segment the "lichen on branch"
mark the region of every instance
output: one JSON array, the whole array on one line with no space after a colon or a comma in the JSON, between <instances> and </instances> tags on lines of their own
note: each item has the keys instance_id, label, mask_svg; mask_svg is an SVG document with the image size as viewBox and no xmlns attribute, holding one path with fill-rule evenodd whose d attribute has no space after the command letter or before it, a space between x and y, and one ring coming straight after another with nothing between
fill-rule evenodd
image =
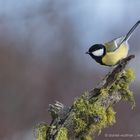
<instances>
[{"instance_id":1,"label":"lichen on branch","mask_svg":"<svg viewBox=\"0 0 140 140\"><path fill-rule=\"evenodd\" d=\"M98 86L90 91L87 91L82 94L81 97L76 98L73 103L71 107L67 107L62 104L58 102L57 101L54 105L50 105L51 108L49 110L52 116L52 121L50 125L43 124L36 128L37 136L37 140L92 140L93 135L96 133L100 134L102 129L112 125L116 122L116 113L113 108L114 105L120 101L128 101L132 104L132 109L135 105L135 103L132 91L129 88L130 83L135 79L135 75L133 70L129 68L125 68L128 63L134 56L132 55L122 60L113 70L113 71L106 75L104 79L102 80Z\"/></svg>"}]
</instances>

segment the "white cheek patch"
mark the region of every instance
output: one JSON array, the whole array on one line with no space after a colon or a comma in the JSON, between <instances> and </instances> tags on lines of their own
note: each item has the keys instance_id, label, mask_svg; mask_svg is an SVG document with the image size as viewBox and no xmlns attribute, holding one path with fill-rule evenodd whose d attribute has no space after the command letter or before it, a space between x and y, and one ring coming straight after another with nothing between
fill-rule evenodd
<instances>
[{"instance_id":1,"label":"white cheek patch","mask_svg":"<svg viewBox=\"0 0 140 140\"><path fill-rule=\"evenodd\" d=\"M102 56L104 52L104 49L99 49L97 50L92 52L93 55L96 56Z\"/></svg>"}]
</instances>

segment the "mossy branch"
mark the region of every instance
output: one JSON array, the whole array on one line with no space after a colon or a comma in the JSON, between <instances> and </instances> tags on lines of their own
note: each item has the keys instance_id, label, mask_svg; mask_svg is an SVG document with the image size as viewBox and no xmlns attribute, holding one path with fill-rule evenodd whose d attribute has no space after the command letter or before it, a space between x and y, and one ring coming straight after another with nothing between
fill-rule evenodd
<instances>
[{"instance_id":1,"label":"mossy branch","mask_svg":"<svg viewBox=\"0 0 140 140\"><path fill-rule=\"evenodd\" d=\"M133 58L134 58L134 54L124 59L120 61L120 62L113 70L113 71L106 75L104 79L99 83L97 87L88 92L88 91L84 93L81 97L75 99L72 106L71 107L67 107L62 104L63 103L57 102L53 105L50 105L49 109L49 113L50 111L52 117L52 121L50 125L43 124L38 126L36 130L37 138L37 140L92 140L92 137L96 132L101 133L101 130L106 127L115 123L115 112L112 106L122 100L129 101L132 103L133 108L135 104L132 92L129 89L129 84L133 81L135 77L132 69L125 69L129 61Z\"/></svg>"}]
</instances>

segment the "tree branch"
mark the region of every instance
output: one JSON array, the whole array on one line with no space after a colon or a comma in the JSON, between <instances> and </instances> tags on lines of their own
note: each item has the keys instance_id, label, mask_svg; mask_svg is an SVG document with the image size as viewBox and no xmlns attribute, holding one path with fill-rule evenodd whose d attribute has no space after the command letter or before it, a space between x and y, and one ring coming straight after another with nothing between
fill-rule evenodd
<instances>
[{"instance_id":1,"label":"tree branch","mask_svg":"<svg viewBox=\"0 0 140 140\"><path fill-rule=\"evenodd\" d=\"M76 99L71 107L67 107L62 104L63 103L57 102L53 105L50 105L49 110L51 114L52 118L52 122L49 126L45 124L46 127L43 130L44 126L43 124L42 126L37 128L37 140L82 140L80 139L87 140L92 139L92 137L91 137L94 133L98 132L100 133L102 129L106 127L115 123L115 113L113 109L113 105L117 103L121 100L127 100L131 102L133 107L134 105L134 100L132 92L129 89L129 85L132 80L134 80L134 75L132 70L130 69L125 70L126 67L129 61L134 58L134 55L131 55L126 58L120 61L120 62L113 70L113 71L106 75L104 79L99 83L97 87L88 92L86 92L80 97Z\"/></svg>"}]
</instances>

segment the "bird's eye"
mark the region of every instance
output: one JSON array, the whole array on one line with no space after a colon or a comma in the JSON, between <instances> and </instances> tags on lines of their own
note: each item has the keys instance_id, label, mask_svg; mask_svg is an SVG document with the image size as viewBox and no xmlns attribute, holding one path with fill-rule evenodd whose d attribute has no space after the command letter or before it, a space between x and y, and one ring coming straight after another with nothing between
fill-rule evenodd
<instances>
[{"instance_id":1,"label":"bird's eye","mask_svg":"<svg viewBox=\"0 0 140 140\"><path fill-rule=\"evenodd\" d=\"M92 52L93 55L96 56L102 56L104 53L104 49L102 48L103 49L99 49Z\"/></svg>"}]
</instances>

